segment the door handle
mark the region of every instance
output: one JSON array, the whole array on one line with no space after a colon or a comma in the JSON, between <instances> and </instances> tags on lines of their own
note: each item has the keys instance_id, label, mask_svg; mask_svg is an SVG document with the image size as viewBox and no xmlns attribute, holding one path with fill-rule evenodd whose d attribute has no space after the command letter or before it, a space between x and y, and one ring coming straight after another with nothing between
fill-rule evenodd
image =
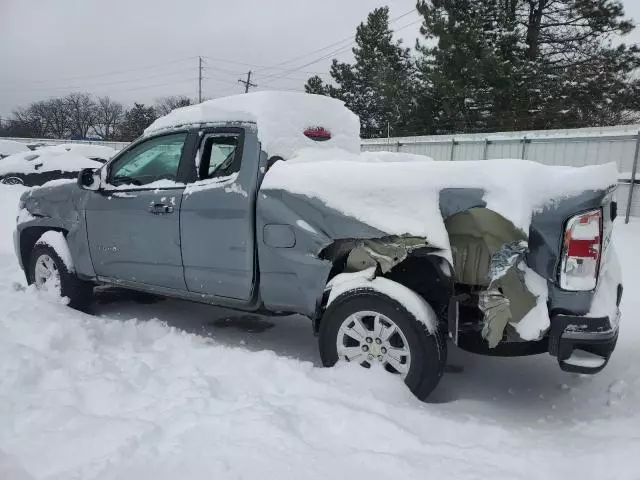
<instances>
[{"instance_id":1,"label":"door handle","mask_svg":"<svg viewBox=\"0 0 640 480\"><path fill-rule=\"evenodd\" d=\"M149 212L153 214L159 215L164 214L169 214L174 212L174 208L172 205L168 205L161 203L154 203L152 202L149 207Z\"/></svg>"}]
</instances>

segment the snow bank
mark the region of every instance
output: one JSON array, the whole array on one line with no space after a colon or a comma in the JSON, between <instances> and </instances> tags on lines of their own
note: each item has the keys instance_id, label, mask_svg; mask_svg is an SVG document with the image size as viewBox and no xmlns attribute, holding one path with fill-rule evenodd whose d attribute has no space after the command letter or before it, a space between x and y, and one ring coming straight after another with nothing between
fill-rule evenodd
<instances>
[{"instance_id":1,"label":"snow bank","mask_svg":"<svg viewBox=\"0 0 640 480\"><path fill-rule=\"evenodd\" d=\"M26 144L10 140L0 139L0 157L12 155L17 153L26 152L30 151Z\"/></svg>"},{"instance_id":2,"label":"snow bank","mask_svg":"<svg viewBox=\"0 0 640 480\"><path fill-rule=\"evenodd\" d=\"M157 120L145 130L145 135L186 125L211 124L230 122L248 122L257 124L259 138L262 144L262 149L272 156L291 157L296 151L306 147L314 147L319 149L339 148L356 153L360 151L359 120L357 116L344 107L343 102L325 96L288 92L256 92L211 100L195 105L180 108ZM318 143L306 137L303 133L306 129L320 126L330 131L332 139Z\"/></svg>"},{"instance_id":3,"label":"snow bank","mask_svg":"<svg viewBox=\"0 0 640 480\"><path fill-rule=\"evenodd\" d=\"M11 238L18 200L25 187L0 186L0 437L0 480L139 480L212 479L317 480L374 477L414 480L434 479L551 480L568 478L638 480L636 452L640 451L640 369L640 322L626 321L615 353L603 373L590 377L561 373L553 356L544 355L522 358L489 358L449 349L450 363L459 367L463 373L445 375L430 404L420 404L392 375L348 365L326 370L284 355L317 359L317 342L307 321L298 317L280 317L271 330L248 334L233 328L211 328L212 319L224 320L226 327L241 324L244 317L220 309L174 301L141 306L129 301L95 305L96 316L85 315L46 301L30 288L24 289L24 278L17 266ZM640 221L616 225L614 241L624 262L626 296L621 307L631 321L640 307L640 256L636 255ZM203 332L201 322L210 338L189 334L166 323Z\"/></svg>"},{"instance_id":4,"label":"snow bank","mask_svg":"<svg viewBox=\"0 0 640 480\"><path fill-rule=\"evenodd\" d=\"M262 191L281 190L317 198L330 207L391 235L409 235L426 237L429 243L444 250L449 250L449 242L439 207L439 193L444 188L475 188L485 190L484 199L488 207L509 220L518 228L527 233L534 212L555 201L589 190L603 189L617 184L617 169L614 163L589 167L548 166L525 160L501 160L442 162L420 161L407 154L381 155L370 152L365 156L337 150L326 152L304 150L285 162L277 162L267 173L261 187Z\"/></svg>"},{"instance_id":5,"label":"snow bank","mask_svg":"<svg viewBox=\"0 0 640 480\"><path fill-rule=\"evenodd\" d=\"M19 153L9 156L0 161L0 175L12 173L26 174L35 173L41 173L51 171L62 171L69 172L78 171L84 168L99 168L103 165L101 163L76 154L67 152L63 150L59 152L53 151L47 151L41 154L42 150Z\"/></svg>"}]
</instances>

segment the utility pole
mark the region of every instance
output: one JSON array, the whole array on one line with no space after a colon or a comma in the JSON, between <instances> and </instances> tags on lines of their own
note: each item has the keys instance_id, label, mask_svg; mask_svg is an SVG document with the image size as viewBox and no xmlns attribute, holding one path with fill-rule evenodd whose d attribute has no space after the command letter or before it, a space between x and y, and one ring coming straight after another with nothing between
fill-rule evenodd
<instances>
[{"instance_id":1,"label":"utility pole","mask_svg":"<svg viewBox=\"0 0 640 480\"><path fill-rule=\"evenodd\" d=\"M202 58L203 57L199 56L199 74L198 78L199 82L198 91L198 103L202 103L202 81L203 63Z\"/></svg>"},{"instance_id":2,"label":"utility pole","mask_svg":"<svg viewBox=\"0 0 640 480\"><path fill-rule=\"evenodd\" d=\"M238 82L245 85L245 93L248 93L250 87L257 87L258 85L251 82L251 78L252 72L250 69L247 74L247 78L248 79L244 80L239 79Z\"/></svg>"}]
</instances>

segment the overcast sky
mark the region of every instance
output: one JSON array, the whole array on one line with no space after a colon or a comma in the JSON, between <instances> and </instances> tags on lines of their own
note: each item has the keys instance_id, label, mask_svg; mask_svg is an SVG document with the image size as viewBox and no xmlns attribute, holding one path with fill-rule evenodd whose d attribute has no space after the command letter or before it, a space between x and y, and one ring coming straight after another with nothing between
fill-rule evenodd
<instances>
[{"instance_id":1,"label":"overcast sky","mask_svg":"<svg viewBox=\"0 0 640 480\"><path fill-rule=\"evenodd\" d=\"M418 13L413 11L416 0L180 0L0 0L0 116L7 117L15 107L37 100L77 91L110 96L126 103L151 102L160 96L184 94L194 99L197 95L198 56L205 57L203 94L208 97L239 93L242 87L236 80L251 68L259 88L301 90L306 79L314 72L326 73L331 58L350 59L349 40L337 43L354 35L356 26L377 6L390 5L392 18L401 17L392 25L411 47L418 33ZM640 20L640 0L623 0L629 17ZM640 43L640 28L631 34L626 41ZM304 66L336 51L330 58ZM332 48L319 50L331 44Z\"/></svg>"}]
</instances>

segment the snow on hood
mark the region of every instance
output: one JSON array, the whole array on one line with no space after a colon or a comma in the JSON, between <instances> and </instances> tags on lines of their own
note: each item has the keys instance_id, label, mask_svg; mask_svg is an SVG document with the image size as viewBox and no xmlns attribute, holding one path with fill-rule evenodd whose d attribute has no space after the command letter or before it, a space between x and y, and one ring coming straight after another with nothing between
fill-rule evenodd
<instances>
[{"instance_id":1,"label":"snow on hood","mask_svg":"<svg viewBox=\"0 0 640 480\"><path fill-rule=\"evenodd\" d=\"M61 152L37 150L11 155L0 161L0 175L12 173L19 173L23 174L48 172L49 171L67 171L69 172L78 171L84 168L101 168L102 164L85 157L62 150Z\"/></svg>"},{"instance_id":2,"label":"snow on hood","mask_svg":"<svg viewBox=\"0 0 640 480\"><path fill-rule=\"evenodd\" d=\"M10 155L22 152L26 152L30 151L26 144L11 140L0 139L0 156Z\"/></svg>"},{"instance_id":3,"label":"snow on hood","mask_svg":"<svg viewBox=\"0 0 640 480\"><path fill-rule=\"evenodd\" d=\"M187 125L224 123L225 122L248 122L257 124L259 138L263 149L271 156L292 157L296 151L309 147L320 149L331 149L338 148L355 153L360 151L359 118L344 106L342 101L325 96L288 92L256 92L206 101L200 104L179 108L158 119L144 131L146 136L163 130L176 128ZM323 142L317 142L305 137L304 130L314 127L323 127L331 132L331 139Z\"/></svg>"},{"instance_id":4,"label":"snow on hood","mask_svg":"<svg viewBox=\"0 0 640 480\"><path fill-rule=\"evenodd\" d=\"M617 169L614 163L599 166L579 167L548 166L525 160L506 159L502 160L442 162L418 160L415 155L398 154L392 155L386 154L380 155L370 152L365 155L356 155L342 151L334 150L324 155L320 152L303 151L291 160L278 162L267 172L261 190L282 190L319 199L332 208L391 235L408 235L425 237L430 244L448 251L449 241L440 210L439 199L441 190L449 188L472 188L484 190L484 200L489 208L503 216L528 235L532 213L555 201L591 190L605 189L617 183Z\"/></svg>"},{"instance_id":5,"label":"snow on hood","mask_svg":"<svg viewBox=\"0 0 640 480\"><path fill-rule=\"evenodd\" d=\"M70 144L62 144L42 147L37 149L37 152L42 154L49 153L59 154L62 153L70 153L90 158L101 159L106 161L113 157L117 152L117 150L107 146L87 144L68 143Z\"/></svg>"}]
</instances>

